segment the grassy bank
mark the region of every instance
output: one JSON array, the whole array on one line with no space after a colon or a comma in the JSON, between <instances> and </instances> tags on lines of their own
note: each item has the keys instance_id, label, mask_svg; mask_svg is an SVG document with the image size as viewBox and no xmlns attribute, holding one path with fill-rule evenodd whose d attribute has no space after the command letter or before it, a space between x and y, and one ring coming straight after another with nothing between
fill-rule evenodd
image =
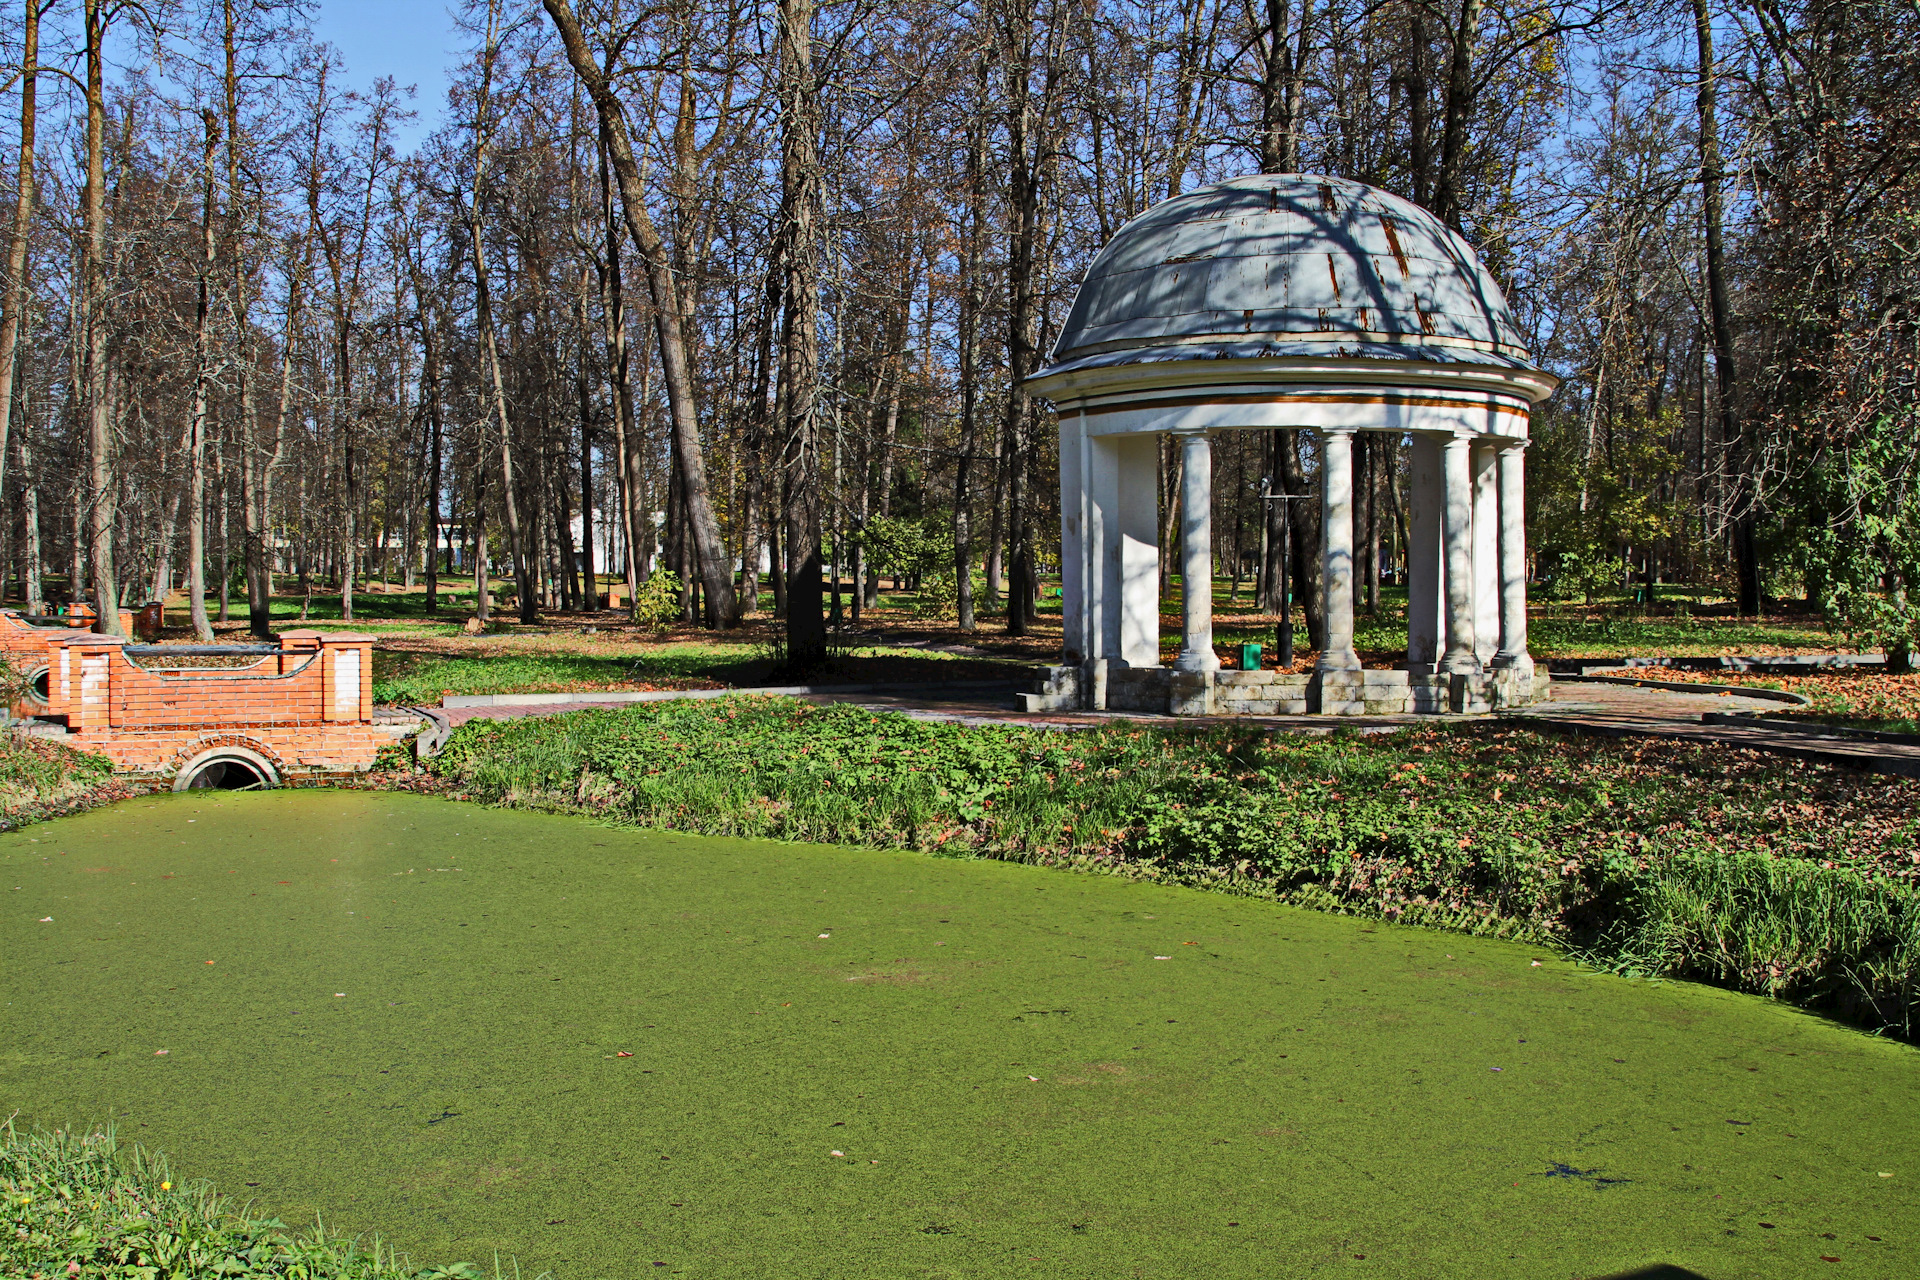
<instances>
[{"instance_id":1,"label":"grassy bank","mask_svg":"<svg viewBox=\"0 0 1920 1280\"><path fill-rule=\"evenodd\" d=\"M80 752L57 743L0 732L0 831L133 794L132 790L112 780L113 767L106 758Z\"/></svg>"},{"instance_id":2,"label":"grassy bank","mask_svg":"<svg viewBox=\"0 0 1920 1280\"><path fill-rule=\"evenodd\" d=\"M202 1182L176 1183L165 1159L139 1147L121 1148L110 1131L17 1133L10 1120L0 1131L0 1190L6 1205L0 1215L0 1277L120 1276L159 1280L211 1277L298 1277L302 1280L478 1280L481 1273L468 1263L419 1270L375 1239L366 1245L323 1229L293 1230L275 1218L259 1218Z\"/></svg>"},{"instance_id":3,"label":"grassy bank","mask_svg":"<svg viewBox=\"0 0 1920 1280\"><path fill-rule=\"evenodd\" d=\"M1833 1011L1872 1027L1911 1036L1920 977L1920 784L1685 744L1546 738L1520 728L1415 729L1388 736L1274 737L1236 731L1153 731L1125 725L1086 734L945 725L776 699L660 704L550 719L469 723L433 767L455 791L492 804L598 814L627 823L719 834L827 841L1060 863L1465 931L1553 943L1600 966L1649 975L1696 977Z\"/></svg>"}]
</instances>

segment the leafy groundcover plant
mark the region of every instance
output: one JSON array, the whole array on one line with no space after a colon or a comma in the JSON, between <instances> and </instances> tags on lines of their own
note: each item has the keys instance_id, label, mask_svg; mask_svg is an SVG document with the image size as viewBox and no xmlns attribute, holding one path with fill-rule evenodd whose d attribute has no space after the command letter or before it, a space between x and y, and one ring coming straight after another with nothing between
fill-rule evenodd
<instances>
[{"instance_id":1,"label":"leafy groundcover plant","mask_svg":"<svg viewBox=\"0 0 1920 1280\"><path fill-rule=\"evenodd\" d=\"M1155 731L1124 723L1086 732L953 725L776 698L659 704L463 726L432 766L449 792L486 803L597 815L625 823L706 833L912 848L941 854L1014 858L1225 890L1324 909L1548 943L1611 971L1703 979L1790 1000L1911 1038L1920 990L1920 783L1797 763L1716 746L1546 736L1516 725L1494 724L1313 737L1228 729Z\"/></svg>"},{"instance_id":2,"label":"leafy groundcover plant","mask_svg":"<svg viewBox=\"0 0 1920 1280\"><path fill-rule=\"evenodd\" d=\"M276 1219L257 1219L202 1183L175 1184L164 1159L139 1147L119 1148L111 1131L17 1133L10 1120L0 1135L0 1190L6 1201L0 1217L0 1276L82 1280L98 1277L156 1280L216 1277L297 1277L303 1280L480 1280L482 1273L470 1263L416 1270L376 1239L370 1245L315 1228L295 1231Z\"/></svg>"},{"instance_id":3,"label":"leafy groundcover plant","mask_svg":"<svg viewBox=\"0 0 1920 1280\"><path fill-rule=\"evenodd\" d=\"M22 737L0 729L0 829L6 829L102 801L133 794L132 789L112 781L113 765L107 758L80 752L52 741Z\"/></svg>"}]
</instances>

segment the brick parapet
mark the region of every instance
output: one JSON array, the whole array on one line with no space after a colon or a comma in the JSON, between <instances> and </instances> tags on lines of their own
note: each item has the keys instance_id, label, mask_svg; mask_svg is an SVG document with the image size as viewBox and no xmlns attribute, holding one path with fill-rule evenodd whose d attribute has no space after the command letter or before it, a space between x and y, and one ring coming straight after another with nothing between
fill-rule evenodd
<instances>
[{"instance_id":1,"label":"brick parapet","mask_svg":"<svg viewBox=\"0 0 1920 1280\"><path fill-rule=\"evenodd\" d=\"M280 649L245 668L150 670L128 659L121 638L74 631L44 639L50 661L49 704L41 714L66 718L72 746L109 757L122 770L146 773L175 771L222 738L266 756L282 772L294 774L365 771L391 735L372 728L372 637L359 633L287 632Z\"/></svg>"}]
</instances>

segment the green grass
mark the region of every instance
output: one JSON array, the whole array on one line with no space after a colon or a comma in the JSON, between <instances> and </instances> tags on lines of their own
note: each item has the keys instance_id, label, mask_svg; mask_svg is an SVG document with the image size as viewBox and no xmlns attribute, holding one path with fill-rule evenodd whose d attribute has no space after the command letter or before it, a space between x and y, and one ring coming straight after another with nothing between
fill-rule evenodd
<instances>
[{"instance_id":1,"label":"green grass","mask_svg":"<svg viewBox=\"0 0 1920 1280\"><path fill-rule=\"evenodd\" d=\"M322 1225L295 1231L274 1217L257 1217L204 1182L176 1183L166 1158L139 1147L121 1148L111 1127L89 1132L37 1131L21 1135L10 1120L0 1130L0 1275L124 1276L157 1280L161 1277L298 1277L302 1280L479 1280L481 1273L470 1264L416 1269L375 1239L363 1247L357 1239L328 1232Z\"/></svg>"},{"instance_id":2,"label":"green grass","mask_svg":"<svg viewBox=\"0 0 1920 1280\"><path fill-rule=\"evenodd\" d=\"M1611 616L1599 618L1549 615L1533 617L1529 623L1529 645L1536 657L1577 656L1713 656L1729 651L1744 653L1778 648L1829 649L1843 644L1844 638L1826 629L1818 620L1772 621L1732 618L1655 617Z\"/></svg>"},{"instance_id":3,"label":"green grass","mask_svg":"<svg viewBox=\"0 0 1920 1280\"><path fill-rule=\"evenodd\" d=\"M483 656L452 656L375 650L374 702L389 705L438 705L442 696L616 688L645 680L655 669L628 655L608 656L563 652L502 653Z\"/></svg>"},{"instance_id":4,"label":"green grass","mask_svg":"<svg viewBox=\"0 0 1920 1280\"><path fill-rule=\"evenodd\" d=\"M609 643L604 652L558 651L495 652L467 655L446 655L376 649L373 697L378 704L437 704L443 696L638 688L727 685L745 687L777 683L801 683L820 677L797 677L780 671L769 647L757 641L712 641L648 645ZM999 679L1008 676L1007 664L968 656L884 646L857 646L844 651L832 664L840 678L860 675L864 665L872 665L878 679L926 680L923 669L929 664L952 668L952 679ZM885 670L887 663L911 662L918 673Z\"/></svg>"},{"instance_id":5,"label":"green grass","mask_svg":"<svg viewBox=\"0 0 1920 1280\"><path fill-rule=\"evenodd\" d=\"M372 1233L416 1257L490 1259L495 1250L564 1279L678 1273L714 1277L1248 1278L1308 1274L1489 1280L1614 1274L1663 1262L1719 1278L1803 1276L1838 1255L1859 1275L1911 1275L1920 1143L1920 1054L1747 995L1598 975L1531 944L1405 928L1191 889L993 861L613 829L601 823L388 794L297 791L154 797L0 837L0 869L15 901L0 923L9 988L0 1009L0 1100L27 1125L96 1117L284 1220Z\"/></svg>"},{"instance_id":6,"label":"green grass","mask_svg":"<svg viewBox=\"0 0 1920 1280\"><path fill-rule=\"evenodd\" d=\"M840 706L747 700L663 705L464 726L432 767L469 795L494 803L577 810L641 824L718 834L830 841L1055 861L1453 929L1556 943L1607 967L1655 975L1700 977L1837 1011L1870 1025L1911 1033L1920 999L1920 785L1694 745L1542 737L1526 729L1419 729L1388 736L1315 738L1117 728L1082 734L927 723ZM1703 913L1691 905L1734 883L1759 886Z\"/></svg>"}]
</instances>

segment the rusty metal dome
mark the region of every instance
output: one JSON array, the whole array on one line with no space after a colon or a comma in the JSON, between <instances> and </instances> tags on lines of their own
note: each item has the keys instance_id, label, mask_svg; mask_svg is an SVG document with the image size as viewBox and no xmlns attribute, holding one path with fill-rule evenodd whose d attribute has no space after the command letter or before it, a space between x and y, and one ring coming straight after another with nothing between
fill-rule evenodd
<instances>
[{"instance_id":1,"label":"rusty metal dome","mask_svg":"<svg viewBox=\"0 0 1920 1280\"><path fill-rule=\"evenodd\" d=\"M1531 371L1534 367L1500 288L1468 242L1424 209L1382 190L1349 180L1312 174L1255 174L1205 186L1158 204L1123 227L1093 261L1041 378L1082 369L1168 361L1342 356L1370 360L1408 360Z\"/></svg>"}]
</instances>

